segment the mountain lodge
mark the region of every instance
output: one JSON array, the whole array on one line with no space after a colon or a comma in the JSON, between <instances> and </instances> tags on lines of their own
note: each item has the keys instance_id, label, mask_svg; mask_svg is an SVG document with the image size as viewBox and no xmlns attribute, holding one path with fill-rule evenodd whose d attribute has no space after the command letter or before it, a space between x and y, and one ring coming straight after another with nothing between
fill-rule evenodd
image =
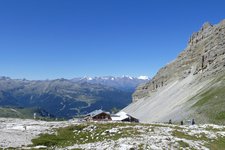
<instances>
[{"instance_id":1,"label":"mountain lodge","mask_svg":"<svg viewBox=\"0 0 225 150\"><path fill-rule=\"evenodd\" d=\"M111 121L112 120L109 112L106 112L100 109L101 110L97 110L93 111L85 116L84 120L89 121L93 120L94 121Z\"/></svg>"}]
</instances>

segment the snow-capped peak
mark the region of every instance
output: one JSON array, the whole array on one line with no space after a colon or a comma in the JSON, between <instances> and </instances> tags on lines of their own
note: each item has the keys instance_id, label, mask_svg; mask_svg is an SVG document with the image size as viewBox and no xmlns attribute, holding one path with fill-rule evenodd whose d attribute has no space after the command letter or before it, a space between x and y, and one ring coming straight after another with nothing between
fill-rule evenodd
<instances>
[{"instance_id":1,"label":"snow-capped peak","mask_svg":"<svg viewBox=\"0 0 225 150\"><path fill-rule=\"evenodd\" d=\"M148 80L150 78L147 76L139 76L138 79L143 80Z\"/></svg>"},{"instance_id":2,"label":"snow-capped peak","mask_svg":"<svg viewBox=\"0 0 225 150\"><path fill-rule=\"evenodd\" d=\"M86 80L90 81L94 79L91 77L85 76L79 79L82 80Z\"/></svg>"},{"instance_id":3,"label":"snow-capped peak","mask_svg":"<svg viewBox=\"0 0 225 150\"><path fill-rule=\"evenodd\" d=\"M89 77L86 79L90 81L91 80L93 80L93 78Z\"/></svg>"},{"instance_id":4,"label":"snow-capped peak","mask_svg":"<svg viewBox=\"0 0 225 150\"><path fill-rule=\"evenodd\" d=\"M85 76L81 78L76 78L79 79L81 82L82 80L87 81L95 81L95 82L99 80L103 80L107 81L109 80L113 81L124 80L138 80L136 79L141 80L149 80L149 77L147 76L131 77L131 76L124 75L121 77L107 76L97 77L93 77Z\"/></svg>"},{"instance_id":5,"label":"snow-capped peak","mask_svg":"<svg viewBox=\"0 0 225 150\"><path fill-rule=\"evenodd\" d=\"M128 79L133 80L133 77L125 75L123 75L122 78L130 78Z\"/></svg>"}]
</instances>

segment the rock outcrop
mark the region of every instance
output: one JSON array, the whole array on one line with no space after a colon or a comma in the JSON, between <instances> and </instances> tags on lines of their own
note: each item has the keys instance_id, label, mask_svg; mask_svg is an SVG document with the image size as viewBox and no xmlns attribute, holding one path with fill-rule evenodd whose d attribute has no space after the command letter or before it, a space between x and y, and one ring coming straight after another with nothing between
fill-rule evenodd
<instances>
[{"instance_id":1,"label":"rock outcrop","mask_svg":"<svg viewBox=\"0 0 225 150\"><path fill-rule=\"evenodd\" d=\"M148 83L137 88L136 92L133 95L133 101L137 101L139 99L144 97L151 96L151 93L155 92L162 87L173 81L177 80L181 80L185 78L190 74L196 75L200 73L205 74L202 76L207 76L218 72L224 69L225 61L225 20L218 24L214 26L207 22L202 27L199 32L193 33L189 40L187 48L182 52L179 55L176 60L173 61L164 67L159 70L155 77Z\"/></svg>"},{"instance_id":2,"label":"rock outcrop","mask_svg":"<svg viewBox=\"0 0 225 150\"><path fill-rule=\"evenodd\" d=\"M146 84L139 86L133 95L133 103L125 109L123 109L138 117L142 120L146 122L157 121L166 121L162 119L164 114L168 115L172 113L171 109L167 109L169 110L163 114L159 114L158 119L153 117L145 116L147 114L141 112L143 108L137 108L141 105L145 105L146 113L150 114L155 112L150 109L153 103L161 101L162 97L165 99L161 102L167 101L176 94L172 92L168 95L171 89L176 89L176 87L182 88L184 90L191 88L198 90L203 90L203 85L207 88L207 84L202 84L207 81L207 83L214 79L224 72L225 68L225 20L224 20L216 25L212 25L209 23L205 23L199 31L195 33L191 36L186 49L182 52L179 55L176 59L168 64L164 67L159 70L157 74L153 77L151 81ZM178 104L181 106L186 105L186 103L190 98L182 99L183 103ZM176 107L180 99L175 98L174 107ZM188 91L191 93L185 93L194 96L193 93L198 94L191 90ZM181 93L176 97L186 97L187 95L180 96L185 92ZM171 108L174 104L171 102ZM178 109L176 112L180 112Z\"/></svg>"}]
</instances>

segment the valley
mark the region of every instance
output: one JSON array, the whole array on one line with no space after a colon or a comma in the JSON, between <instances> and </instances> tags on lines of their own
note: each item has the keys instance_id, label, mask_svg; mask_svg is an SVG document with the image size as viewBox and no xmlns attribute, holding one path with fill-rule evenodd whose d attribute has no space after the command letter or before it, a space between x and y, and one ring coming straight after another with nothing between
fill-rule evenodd
<instances>
[{"instance_id":1,"label":"valley","mask_svg":"<svg viewBox=\"0 0 225 150\"><path fill-rule=\"evenodd\" d=\"M46 80L40 80L12 79L8 77L0 77L0 108L5 110L0 112L0 117L14 117L31 118L35 112L40 117L63 118L67 119L78 115L82 115L97 109L103 109L107 111L111 111L113 109L121 109L128 105L131 101L131 96L137 86L142 83L146 83L148 79L143 80L143 79L134 78L123 76L125 77L97 77L92 80L88 77L84 78L76 78L70 80L66 79ZM12 111L13 109L19 111Z\"/></svg>"}]
</instances>

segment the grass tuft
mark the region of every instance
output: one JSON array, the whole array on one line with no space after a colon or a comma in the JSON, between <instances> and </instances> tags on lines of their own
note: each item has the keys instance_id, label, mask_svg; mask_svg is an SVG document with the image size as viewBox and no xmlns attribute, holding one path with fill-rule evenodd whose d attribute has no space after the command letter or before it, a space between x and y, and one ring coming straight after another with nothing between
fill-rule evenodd
<instances>
[{"instance_id":1,"label":"grass tuft","mask_svg":"<svg viewBox=\"0 0 225 150\"><path fill-rule=\"evenodd\" d=\"M119 123L105 123L101 124L83 124L70 126L63 128L56 129L55 133L53 134L42 134L37 138L32 140L33 144L32 146L43 145L49 147L61 147L70 146L76 144L82 144L98 142L106 140L118 140L119 138L126 137L131 137L139 134L139 132L131 126L126 126L129 124ZM111 129L113 128L118 128L118 132L112 133L106 132ZM121 129L118 127L122 127L122 129ZM85 129L90 128L87 130Z\"/></svg>"}]
</instances>

